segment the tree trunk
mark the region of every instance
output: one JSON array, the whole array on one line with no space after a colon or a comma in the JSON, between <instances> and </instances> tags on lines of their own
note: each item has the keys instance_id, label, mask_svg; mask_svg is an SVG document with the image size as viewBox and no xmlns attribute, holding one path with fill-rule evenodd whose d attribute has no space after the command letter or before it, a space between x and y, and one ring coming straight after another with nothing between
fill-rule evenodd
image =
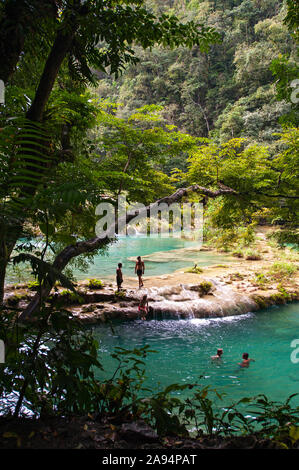
<instances>
[{"instance_id":1,"label":"tree trunk","mask_svg":"<svg viewBox=\"0 0 299 470\"><path fill-rule=\"evenodd\" d=\"M74 18L70 24L66 24L65 30L68 32L66 34L62 25L58 32L50 53L46 62L44 68L34 99L26 117L30 120L37 122L42 121L43 115L55 81L62 63L66 56L71 46L74 35L78 27ZM0 250L1 265L0 272L0 303L3 302L4 292L4 286L7 263L10 255L18 239L18 237L22 230L22 224L20 224L17 231L18 235L17 238L12 231L6 230L7 234L12 241L10 245L8 258L6 257L4 248L5 244L5 237L0 237L0 243L2 247ZM35 188L20 188L20 194L34 195L35 191ZM25 153L31 153L27 148ZM0 58L1 56L1 52L4 46L0 50ZM10 65L10 74L12 69Z\"/></svg>"},{"instance_id":2,"label":"tree trunk","mask_svg":"<svg viewBox=\"0 0 299 470\"><path fill-rule=\"evenodd\" d=\"M25 40L29 33L34 34L36 22L40 18L48 17L55 18L57 14L57 6L54 0L41 0L34 5L28 6L28 0L6 0L3 9L3 16L0 25L0 62L1 66L0 73L0 79L7 83L15 70L21 54L23 52Z\"/></svg>"},{"instance_id":3,"label":"tree trunk","mask_svg":"<svg viewBox=\"0 0 299 470\"><path fill-rule=\"evenodd\" d=\"M4 297L4 289L6 272L7 264L7 258L6 253L5 244L3 241L0 245L0 307L3 303Z\"/></svg>"},{"instance_id":4,"label":"tree trunk","mask_svg":"<svg viewBox=\"0 0 299 470\"><path fill-rule=\"evenodd\" d=\"M63 30L58 31L56 38L46 63L32 104L27 114L27 118L31 120L40 122L42 119L44 111L52 90L55 81L59 72L60 67L68 52L72 43L76 28L74 30L68 33L64 33Z\"/></svg>"}]
</instances>

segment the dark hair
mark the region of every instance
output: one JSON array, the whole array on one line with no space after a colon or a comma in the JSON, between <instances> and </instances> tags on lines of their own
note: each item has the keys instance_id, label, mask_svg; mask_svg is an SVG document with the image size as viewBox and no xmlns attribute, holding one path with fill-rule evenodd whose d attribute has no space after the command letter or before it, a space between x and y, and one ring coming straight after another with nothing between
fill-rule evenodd
<instances>
[{"instance_id":1,"label":"dark hair","mask_svg":"<svg viewBox=\"0 0 299 470\"><path fill-rule=\"evenodd\" d=\"M243 359L247 360L249 355L247 354L249 353L243 353L243 357L242 355Z\"/></svg>"},{"instance_id":2,"label":"dark hair","mask_svg":"<svg viewBox=\"0 0 299 470\"><path fill-rule=\"evenodd\" d=\"M223 353L223 349L222 348L218 348L220 349L217 349L217 354L221 353L222 354Z\"/></svg>"},{"instance_id":3,"label":"dark hair","mask_svg":"<svg viewBox=\"0 0 299 470\"><path fill-rule=\"evenodd\" d=\"M118 263L118 267L121 268L122 267L122 263Z\"/></svg>"},{"instance_id":4,"label":"dark hair","mask_svg":"<svg viewBox=\"0 0 299 470\"><path fill-rule=\"evenodd\" d=\"M139 256L136 258L139 260L142 258Z\"/></svg>"}]
</instances>

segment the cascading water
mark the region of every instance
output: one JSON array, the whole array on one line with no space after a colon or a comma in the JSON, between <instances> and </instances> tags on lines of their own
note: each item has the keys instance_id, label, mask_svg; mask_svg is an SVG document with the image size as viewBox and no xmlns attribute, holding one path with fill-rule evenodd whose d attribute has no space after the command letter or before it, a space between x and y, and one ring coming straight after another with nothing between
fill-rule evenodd
<instances>
[{"instance_id":1,"label":"cascading water","mask_svg":"<svg viewBox=\"0 0 299 470\"><path fill-rule=\"evenodd\" d=\"M249 297L239 294L219 281L208 279L205 280L212 286L209 293L203 295L198 285L191 285L181 284L177 286L163 287L152 287L147 289L143 289L142 293L147 292L150 307L154 318L168 318L173 317L178 318L199 318L220 317L233 314L244 313L245 309L248 311L255 308L255 304Z\"/></svg>"}]
</instances>

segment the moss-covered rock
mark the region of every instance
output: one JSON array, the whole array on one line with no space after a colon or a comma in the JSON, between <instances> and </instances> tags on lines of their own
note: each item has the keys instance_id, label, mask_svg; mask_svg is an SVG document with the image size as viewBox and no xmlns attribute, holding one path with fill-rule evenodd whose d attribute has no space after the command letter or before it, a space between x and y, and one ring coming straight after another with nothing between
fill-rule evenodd
<instances>
[{"instance_id":1,"label":"moss-covered rock","mask_svg":"<svg viewBox=\"0 0 299 470\"><path fill-rule=\"evenodd\" d=\"M24 300L28 300L30 297L26 294L13 294L8 297L7 300L8 305L12 306L16 306L18 305L20 301Z\"/></svg>"},{"instance_id":2,"label":"moss-covered rock","mask_svg":"<svg viewBox=\"0 0 299 470\"><path fill-rule=\"evenodd\" d=\"M269 299L267 299L261 296L257 295L253 295L252 298L259 307L261 309L267 308L271 302L269 302Z\"/></svg>"},{"instance_id":3,"label":"moss-covered rock","mask_svg":"<svg viewBox=\"0 0 299 470\"><path fill-rule=\"evenodd\" d=\"M190 285L189 290L198 292L198 293L200 297L208 294L212 291L213 285L211 282L206 281L202 281L200 284L191 286Z\"/></svg>"},{"instance_id":4,"label":"moss-covered rock","mask_svg":"<svg viewBox=\"0 0 299 470\"><path fill-rule=\"evenodd\" d=\"M104 285L102 281L97 279L90 279L89 278L87 287L90 289L96 290L97 289L103 289Z\"/></svg>"}]
</instances>

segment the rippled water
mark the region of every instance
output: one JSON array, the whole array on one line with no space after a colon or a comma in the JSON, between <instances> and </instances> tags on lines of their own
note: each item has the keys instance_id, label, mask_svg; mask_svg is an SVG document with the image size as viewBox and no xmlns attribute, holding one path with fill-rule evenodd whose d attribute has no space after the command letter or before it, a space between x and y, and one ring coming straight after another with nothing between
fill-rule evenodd
<instances>
[{"instance_id":1,"label":"rippled water","mask_svg":"<svg viewBox=\"0 0 299 470\"><path fill-rule=\"evenodd\" d=\"M234 402L245 396L252 396L262 393L275 400L284 400L291 394L299 392L299 363L293 364L289 356L293 350L290 346L291 341L299 337L299 303L268 309L257 313L231 317L211 319L133 321L115 325L115 335L107 325L94 327L95 335L100 342L99 354L107 372L105 376L109 378L115 364L108 354L117 346L130 349L148 345L158 352L147 357L147 384L154 388L161 388L173 383L187 383L196 381L200 375L205 377L200 382L216 388L219 393L225 393L223 404ZM238 365L243 352L248 352L250 357L255 359L248 369L241 369ZM217 347L222 347L224 351L223 360L218 365L212 362L209 357L216 353ZM296 396L294 403L299 403Z\"/></svg>"}]
</instances>

